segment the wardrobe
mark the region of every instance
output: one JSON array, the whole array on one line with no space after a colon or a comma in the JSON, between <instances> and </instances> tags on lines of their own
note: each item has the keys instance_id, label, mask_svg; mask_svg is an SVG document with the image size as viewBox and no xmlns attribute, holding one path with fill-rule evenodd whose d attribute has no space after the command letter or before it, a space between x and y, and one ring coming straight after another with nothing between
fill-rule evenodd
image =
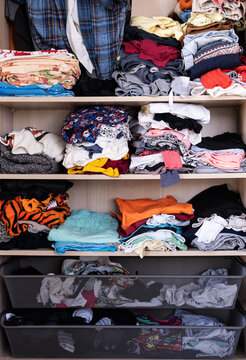
<instances>
[{"instance_id":1,"label":"wardrobe","mask_svg":"<svg viewBox=\"0 0 246 360\"><path fill-rule=\"evenodd\" d=\"M121 175L117 178L110 178L104 175L72 175L60 174L28 175L0 174L0 179L36 179L40 180L49 179L54 179L58 181L64 179L72 181L74 185L69 191L70 198L69 203L71 209L84 209L102 212L117 211L115 197L131 199L146 197L158 199L172 194L179 202L185 202L198 193L211 186L227 183L231 189L239 191L245 206L246 206L246 173L220 173L216 174L182 174L180 182L168 188L161 188L160 175L141 175L129 174ZM31 126L59 134L65 116L73 109L78 106L86 106L98 104L110 105L115 104L128 106L136 111L143 105L153 102L170 102L169 97L104 97L44 98L31 97L21 98L1 97L0 102L0 134L3 135L13 130L20 130L27 126ZM246 143L246 99L236 96L222 96L216 99L206 95L186 98L174 97L172 101L182 103L200 104L211 110L211 122L203 127L202 136L213 136L226 131L238 132ZM178 264L187 264L192 270L192 261L207 264L209 269L212 258L240 257L246 262L246 253L242 251L209 251L205 252L189 248L188 251L166 252L151 251L145 253L145 258L140 261L145 274L152 274L157 265L160 272L162 267L171 266L173 262L182 275L182 265L178 269ZM108 252L97 253L70 251L63 255L58 255L51 249L29 250L14 250L0 251L0 258L1 264L12 256L18 257L22 256L29 257L32 262L37 258L46 257L47 261L57 261L57 257L102 256L110 256L111 260L117 262L118 257L127 257L127 261L134 267L135 254L125 255L119 251L112 253ZM157 15L168 16L177 2L176 0L132 0L132 15L142 15L150 17ZM7 50L9 36L8 25L4 17L4 1L0 1L0 47ZM1 329L0 346L0 360L13 359L3 329ZM4 310L9 305L5 287L1 278L0 301L0 310ZM244 281L239 294L239 300L246 310L246 281ZM246 355L241 345L238 349L234 359L246 360ZM185 258L185 262L180 261Z\"/></svg>"}]
</instances>

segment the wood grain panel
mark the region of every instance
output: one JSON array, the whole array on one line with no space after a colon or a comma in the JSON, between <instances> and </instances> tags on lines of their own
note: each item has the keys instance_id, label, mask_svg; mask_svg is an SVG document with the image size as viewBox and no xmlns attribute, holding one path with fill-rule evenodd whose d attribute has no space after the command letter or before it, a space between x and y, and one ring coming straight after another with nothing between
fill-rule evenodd
<instances>
[{"instance_id":1,"label":"wood grain panel","mask_svg":"<svg viewBox=\"0 0 246 360\"><path fill-rule=\"evenodd\" d=\"M132 16L140 15L149 17L156 16L169 16L172 12L176 4L176 0L154 0L156 1L150 0L133 0L132 7Z\"/></svg>"}]
</instances>

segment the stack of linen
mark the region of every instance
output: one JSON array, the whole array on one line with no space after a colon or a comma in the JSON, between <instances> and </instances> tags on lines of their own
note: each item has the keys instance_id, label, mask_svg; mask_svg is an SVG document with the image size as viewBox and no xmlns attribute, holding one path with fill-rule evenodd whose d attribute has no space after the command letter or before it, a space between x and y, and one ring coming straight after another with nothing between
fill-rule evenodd
<instances>
[{"instance_id":1,"label":"stack of linen","mask_svg":"<svg viewBox=\"0 0 246 360\"><path fill-rule=\"evenodd\" d=\"M69 197L66 192L73 184L66 181L56 181L42 180L42 182L35 180L9 180L7 181L3 180L1 184L0 203L0 229L1 233L0 242L0 250L6 250L14 248L27 249L33 249L43 247L50 247L50 243L47 240L47 235L51 229L63 223L70 214L70 209L67 203Z\"/></svg>"},{"instance_id":2,"label":"stack of linen","mask_svg":"<svg viewBox=\"0 0 246 360\"><path fill-rule=\"evenodd\" d=\"M241 200L240 195L228 189L228 187L225 183L224 185L214 186L207 189L198 194L189 201L192 205L194 209L195 217L192 221L192 226L184 232L184 236L190 245L204 251L225 250L246 250L246 212Z\"/></svg>"},{"instance_id":3,"label":"stack of linen","mask_svg":"<svg viewBox=\"0 0 246 360\"><path fill-rule=\"evenodd\" d=\"M7 134L3 137L0 137L0 173L45 173L58 173L63 168L58 164L63 160L65 145L61 137L61 136L41 130L30 127L26 127L20 131L15 131Z\"/></svg>"},{"instance_id":4,"label":"stack of linen","mask_svg":"<svg viewBox=\"0 0 246 360\"><path fill-rule=\"evenodd\" d=\"M84 209L80 210L74 210L65 222L56 229L52 229L49 233L48 240L52 241L56 253L63 254L68 250L89 251L116 251L119 243L117 229L118 225L118 221L107 213L101 213L89 211Z\"/></svg>"},{"instance_id":5,"label":"stack of linen","mask_svg":"<svg viewBox=\"0 0 246 360\"><path fill-rule=\"evenodd\" d=\"M179 23L169 18L163 18L159 21L142 17L133 17L130 25L126 25L125 29L123 45L120 54L119 69L112 74L118 85L114 93L119 96L132 96L151 95L156 96L161 95L165 96L170 92L172 80L177 77L184 75L182 61L180 57L180 49L181 45L178 40L183 34ZM152 31L149 26L142 26L137 20L137 18L143 18L143 22L147 24L150 21L159 22L161 27L167 30L160 33Z\"/></svg>"},{"instance_id":6,"label":"stack of linen","mask_svg":"<svg viewBox=\"0 0 246 360\"><path fill-rule=\"evenodd\" d=\"M210 120L210 112L204 107L199 105L181 104L174 104L171 106L166 103L153 103L142 107L138 115L138 121L131 121L131 130L133 137L132 147L134 148L134 155L131 155L131 163L129 169L131 173L143 173L162 174L161 178L164 186L171 185L177 176L177 171L185 171L183 164L183 158L187 153L191 145L197 145L201 140L201 136L202 124L207 124Z\"/></svg>"},{"instance_id":7,"label":"stack of linen","mask_svg":"<svg viewBox=\"0 0 246 360\"><path fill-rule=\"evenodd\" d=\"M73 92L69 90L74 86L80 75L80 69L78 60L76 60L74 55L67 52L67 50L51 50L27 52L11 50L0 50L0 96L74 96Z\"/></svg>"},{"instance_id":8,"label":"stack of linen","mask_svg":"<svg viewBox=\"0 0 246 360\"><path fill-rule=\"evenodd\" d=\"M191 148L187 154L183 158L184 163L192 168L193 168L194 173L210 173L233 172L246 172L245 154L246 146L239 135L235 133L231 133L227 132L213 137L204 137L200 143L195 146L191 146Z\"/></svg>"},{"instance_id":9,"label":"stack of linen","mask_svg":"<svg viewBox=\"0 0 246 360\"><path fill-rule=\"evenodd\" d=\"M193 210L191 204L183 203L179 203L175 198L170 195L166 196L168 197L157 200L152 200L147 198L132 200L128 200L117 198L116 199L121 215L116 215L121 222L121 226L118 230L119 234L121 235L119 248L126 253L136 252L142 259L145 249L160 251L166 251L187 250L184 237L181 235L182 231L182 227L189 225L190 218L193 218Z\"/></svg>"},{"instance_id":10,"label":"stack of linen","mask_svg":"<svg viewBox=\"0 0 246 360\"><path fill-rule=\"evenodd\" d=\"M129 127L128 123L130 119L128 108L121 106L94 106L96 107L83 108L69 114L65 120L62 129L62 135L65 142L67 143L63 163L69 174L96 173L102 173L109 176L116 177L121 173L125 173L129 167L129 155L128 140L130 137Z\"/></svg>"}]
</instances>

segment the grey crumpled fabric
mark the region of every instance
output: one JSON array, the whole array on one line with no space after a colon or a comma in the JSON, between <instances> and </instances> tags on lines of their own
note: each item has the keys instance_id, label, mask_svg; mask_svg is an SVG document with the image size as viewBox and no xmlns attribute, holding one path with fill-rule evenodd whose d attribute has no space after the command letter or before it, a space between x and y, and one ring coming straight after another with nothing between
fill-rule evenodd
<instances>
[{"instance_id":1,"label":"grey crumpled fabric","mask_svg":"<svg viewBox=\"0 0 246 360\"><path fill-rule=\"evenodd\" d=\"M45 155L38 154L34 155L24 154L13 154L9 148L2 144L0 144L0 173L25 174L38 173L42 174L49 173L59 173L60 167L57 162L53 159Z\"/></svg>"}]
</instances>

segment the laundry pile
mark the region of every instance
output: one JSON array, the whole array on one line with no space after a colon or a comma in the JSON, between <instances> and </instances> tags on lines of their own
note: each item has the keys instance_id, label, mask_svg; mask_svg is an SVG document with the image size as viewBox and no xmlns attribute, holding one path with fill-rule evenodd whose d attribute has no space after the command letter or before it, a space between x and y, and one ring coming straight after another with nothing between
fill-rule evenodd
<instances>
[{"instance_id":1,"label":"laundry pile","mask_svg":"<svg viewBox=\"0 0 246 360\"><path fill-rule=\"evenodd\" d=\"M50 243L47 239L47 235L51 229L63 223L70 214L70 210L67 202L69 197L66 192L73 184L67 181L33 180L1 180L0 207L0 250L8 250L13 248L26 249L34 249L42 247L50 247Z\"/></svg>"},{"instance_id":2,"label":"laundry pile","mask_svg":"<svg viewBox=\"0 0 246 360\"><path fill-rule=\"evenodd\" d=\"M244 173L246 170L245 154L246 146L238 134L226 132L222 134L211 137L203 137L201 142L196 145L192 145L188 153L184 155L183 162L189 167L193 168L193 173L213 173L236 172L240 172Z\"/></svg>"},{"instance_id":3,"label":"laundry pile","mask_svg":"<svg viewBox=\"0 0 246 360\"><path fill-rule=\"evenodd\" d=\"M65 145L61 137L55 134L40 130L31 127L27 127L19 131L13 131L0 138L0 173L12 173L19 174L17 173L27 174L38 173L42 174L62 172L61 162L64 156Z\"/></svg>"},{"instance_id":4,"label":"laundry pile","mask_svg":"<svg viewBox=\"0 0 246 360\"><path fill-rule=\"evenodd\" d=\"M144 173L161 174L162 186L167 186L173 184L179 180L178 172L186 172L185 163L183 159L188 153L191 145L195 145L201 142L201 135L202 125L210 122L210 111L201 105L181 104L174 104L170 106L166 103L151 103L142 107L138 114L138 120L133 119L130 123L130 128L133 140L131 144L134 154L131 154L131 161L129 169L130 173Z\"/></svg>"},{"instance_id":5,"label":"laundry pile","mask_svg":"<svg viewBox=\"0 0 246 360\"><path fill-rule=\"evenodd\" d=\"M30 325L39 328L38 338L36 342L36 332L32 330L32 334L25 330L25 341L30 349L34 343L38 352L50 345L51 340L53 350L56 343L57 350L56 354L66 355L71 354L77 357L86 347L87 351L99 351L107 354L134 354L134 356L161 357L175 356L196 357L215 357L222 358L231 356L235 348L238 330L226 325L217 318L202 314L197 314L184 310L178 309L167 315L152 316L146 313L134 312L124 309L66 309L16 310L3 314L3 323L5 327ZM52 325L52 330L45 336L43 325ZM90 332L91 336L82 335ZM62 329L57 327L63 324Z\"/></svg>"},{"instance_id":6,"label":"laundry pile","mask_svg":"<svg viewBox=\"0 0 246 360\"><path fill-rule=\"evenodd\" d=\"M84 307L89 308L118 306L124 303L124 297L119 293L133 281L128 278L123 276L118 278L119 275L127 275L130 273L118 263L111 262L107 259L100 258L99 260L78 260L67 259L63 261L62 269L62 273L70 276L63 278L59 276L51 275L44 277L41 284L40 291L37 295L37 302L50 307ZM111 275L114 277L99 278L95 275ZM80 275L93 275L87 278L76 278Z\"/></svg>"},{"instance_id":7,"label":"laundry pile","mask_svg":"<svg viewBox=\"0 0 246 360\"><path fill-rule=\"evenodd\" d=\"M187 250L184 237L182 235L182 227L189 225L189 221L193 216L193 210L191 204L183 203L179 203L175 198L170 195L166 196L168 197L157 200L153 200L146 198L142 199L130 200L115 198L119 208L120 214L115 214L121 223L120 227L118 231L120 235L120 244L119 248L126 253L136 252L142 259L145 249L159 251L166 251Z\"/></svg>"},{"instance_id":8,"label":"laundry pile","mask_svg":"<svg viewBox=\"0 0 246 360\"><path fill-rule=\"evenodd\" d=\"M131 16L131 0L101 1L89 0L82 3L76 0L46 1L35 2L30 0L5 0L5 16L10 24L11 49L19 49L19 51L2 50L0 59L2 63L1 71L0 96L45 96L49 95L60 96L113 96L165 96L171 93L183 96L208 94L215 97L222 95L246 95L246 59L242 54L245 48L246 10L245 0L180 0L174 1L172 14L168 17L160 16ZM33 62L35 56L37 61Z\"/></svg>"},{"instance_id":9,"label":"laundry pile","mask_svg":"<svg viewBox=\"0 0 246 360\"><path fill-rule=\"evenodd\" d=\"M220 308L233 307L237 296L238 288L237 284L230 284L227 279L228 273L227 269L222 268L220 269L210 269L202 273L200 278L196 281L191 282L179 287L175 284L169 285L164 284L160 292L160 296L157 298L164 304L166 303L170 305L180 307L186 305L196 308L204 308L208 307L213 308Z\"/></svg>"},{"instance_id":10,"label":"laundry pile","mask_svg":"<svg viewBox=\"0 0 246 360\"><path fill-rule=\"evenodd\" d=\"M101 213L84 210L74 210L64 223L60 225L57 229L53 229L49 232L48 239L53 242L53 246L56 252L56 253L63 254L68 250L89 251L116 251L119 243L117 229L118 225L118 221L107 213Z\"/></svg>"},{"instance_id":11,"label":"laundry pile","mask_svg":"<svg viewBox=\"0 0 246 360\"><path fill-rule=\"evenodd\" d=\"M192 11L191 16L184 27L184 34L182 51L181 51L184 63L186 73L192 81L182 80L187 82L191 95L201 95L208 94L214 97L222 95L238 95L245 96L246 76L245 57L242 56L243 51L243 47L239 45L238 29L245 29L246 23L244 19L246 10L245 3L238 1L212 1L196 0L192 2ZM239 23L242 19L243 24Z\"/></svg>"},{"instance_id":12,"label":"laundry pile","mask_svg":"<svg viewBox=\"0 0 246 360\"><path fill-rule=\"evenodd\" d=\"M80 75L79 61L76 60L74 55L67 52L67 50L52 50L28 52L24 51L4 50L0 50L0 96L74 96L73 92L69 90L74 86Z\"/></svg>"},{"instance_id":13,"label":"laundry pile","mask_svg":"<svg viewBox=\"0 0 246 360\"><path fill-rule=\"evenodd\" d=\"M67 169L69 174L96 173L102 173L109 176L116 177L127 172L129 165L129 154L128 141L130 137L129 127L128 123L130 119L128 108L121 106L94 106L96 107L85 108L72 112L66 117L62 127L62 134L63 140L67 143L63 162L63 166Z\"/></svg>"},{"instance_id":14,"label":"laundry pile","mask_svg":"<svg viewBox=\"0 0 246 360\"><path fill-rule=\"evenodd\" d=\"M245 5L245 1L243 0L237 0L233 1L229 0L213 0L209 1L205 0L192 0L192 10L193 12L204 13L212 14L218 11L226 18L236 21L243 19L246 11Z\"/></svg>"},{"instance_id":15,"label":"laundry pile","mask_svg":"<svg viewBox=\"0 0 246 360\"><path fill-rule=\"evenodd\" d=\"M164 95L168 95L171 88L172 80L178 76L184 75L182 61L180 51L180 42L176 40L183 34L179 23L169 18L161 18L149 19L141 16L132 18L131 25L125 25L124 40L122 44L118 69L112 75L118 86L115 90L115 94L119 96L134 96L149 95L153 96ZM159 24L161 34L157 31L150 31L151 26L158 28ZM161 31L162 27L167 30Z\"/></svg>"},{"instance_id":16,"label":"laundry pile","mask_svg":"<svg viewBox=\"0 0 246 360\"><path fill-rule=\"evenodd\" d=\"M151 328L142 328L136 337L128 341L128 351L135 355L146 356L153 355L151 356L171 355L179 357L179 351L183 351L182 356L191 357L206 357L210 356L223 357L229 356L233 351L233 346L235 339L235 331L221 328L224 324L214 317L203 315L193 313L185 310L177 309L172 316L167 319L165 325L170 325L162 330L153 325L157 325L159 320L151 317L145 314L136 314L137 320L143 319L143 325L152 325ZM195 325L196 329L184 328ZM159 321L159 326L164 325ZM171 329L173 325L176 329Z\"/></svg>"},{"instance_id":17,"label":"laundry pile","mask_svg":"<svg viewBox=\"0 0 246 360\"><path fill-rule=\"evenodd\" d=\"M189 19L191 17L192 5L192 0L177 0L177 3L174 9L174 13L181 19L183 23L186 23Z\"/></svg>"},{"instance_id":18,"label":"laundry pile","mask_svg":"<svg viewBox=\"0 0 246 360\"><path fill-rule=\"evenodd\" d=\"M229 190L227 185L217 185L209 188L199 193L189 201L194 210L195 218L191 220L191 225L183 234L188 244L201 250L209 251L220 250L246 250L246 212L239 194L231 190Z\"/></svg>"},{"instance_id":19,"label":"laundry pile","mask_svg":"<svg viewBox=\"0 0 246 360\"><path fill-rule=\"evenodd\" d=\"M124 26L130 16L131 7L130 0L118 0L114 1L102 0L101 1L89 0L83 1L71 0L47 1L43 0L38 2L30 0L5 0L5 16L10 24L10 28L12 49L17 49L25 51L60 49L66 49L69 53L73 53L80 63L81 75L79 80L74 88L75 96L106 95L108 90L108 95L114 94L115 83L111 75L116 66L118 56L123 37ZM76 78L80 74L76 68Z\"/></svg>"}]
</instances>

